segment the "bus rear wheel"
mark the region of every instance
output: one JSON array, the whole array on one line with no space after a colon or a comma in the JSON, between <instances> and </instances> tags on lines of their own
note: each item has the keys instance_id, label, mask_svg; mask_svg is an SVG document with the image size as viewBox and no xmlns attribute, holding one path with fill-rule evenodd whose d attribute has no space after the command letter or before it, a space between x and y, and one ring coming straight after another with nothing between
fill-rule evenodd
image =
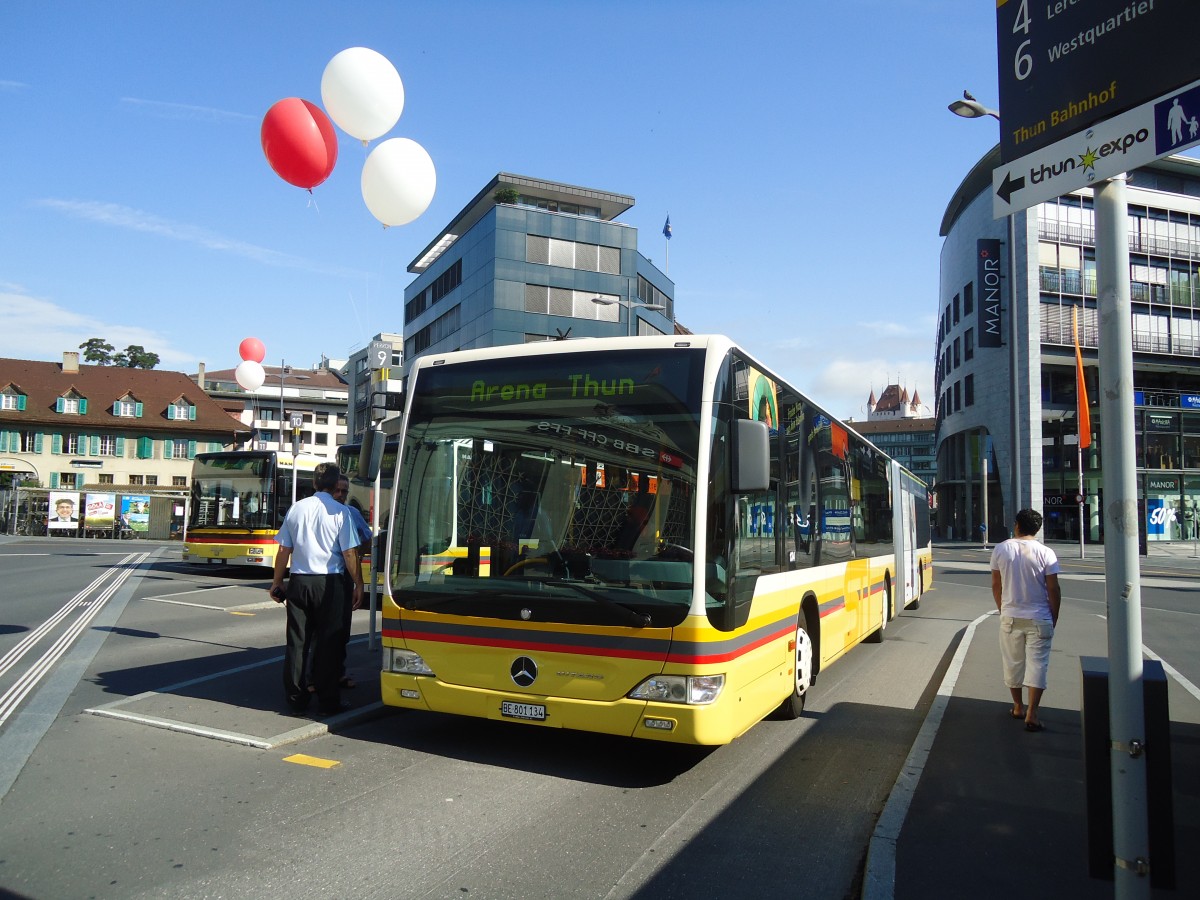
<instances>
[{"instance_id":1,"label":"bus rear wheel","mask_svg":"<svg viewBox=\"0 0 1200 900\"><path fill-rule=\"evenodd\" d=\"M878 628L863 639L867 643L877 644L883 642L887 626L893 615L893 604L890 578L885 576L883 607L882 611L882 619Z\"/></svg>"},{"instance_id":2,"label":"bus rear wheel","mask_svg":"<svg viewBox=\"0 0 1200 900\"><path fill-rule=\"evenodd\" d=\"M813 644L803 624L799 624L795 632L794 677L792 692L777 709L775 715L777 719L792 720L800 717L804 708L807 691L812 683L813 659Z\"/></svg>"}]
</instances>

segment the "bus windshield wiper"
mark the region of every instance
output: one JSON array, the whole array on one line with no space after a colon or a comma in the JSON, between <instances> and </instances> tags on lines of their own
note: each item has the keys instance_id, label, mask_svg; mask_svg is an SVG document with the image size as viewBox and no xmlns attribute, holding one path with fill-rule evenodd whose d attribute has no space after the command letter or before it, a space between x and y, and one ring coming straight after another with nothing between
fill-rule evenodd
<instances>
[{"instance_id":1,"label":"bus windshield wiper","mask_svg":"<svg viewBox=\"0 0 1200 900\"><path fill-rule=\"evenodd\" d=\"M557 579L543 582L545 584L560 587L566 587L616 612L631 625L638 628L643 628L651 625L652 621L650 616L640 612L625 604L620 603L600 592L592 590L576 582Z\"/></svg>"}]
</instances>

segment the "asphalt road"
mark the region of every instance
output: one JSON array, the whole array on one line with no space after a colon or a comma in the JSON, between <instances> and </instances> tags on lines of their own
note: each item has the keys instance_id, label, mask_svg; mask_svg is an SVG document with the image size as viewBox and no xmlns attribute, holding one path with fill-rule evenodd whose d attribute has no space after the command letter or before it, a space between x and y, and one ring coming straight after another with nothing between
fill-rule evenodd
<instances>
[{"instance_id":1,"label":"asphalt road","mask_svg":"<svg viewBox=\"0 0 1200 900\"><path fill-rule=\"evenodd\" d=\"M0 690L12 707L0 722L0 892L35 898L86 897L607 897L858 896L867 844L963 628L990 604L980 551L941 553L937 590L889 626L884 644L858 647L821 677L799 722L765 721L728 747L691 749L529 727L391 710L298 743L261 749L89 713L121 699L237 669L228 679L276 679L283 632L283 611L266 603L261 573L242 575L187 568L178 563L178 546L120 544L0 539L0 594L5 611L0 629L0 659L8 660L27 641L22 657L0 673ZM1177 628L1149 623L1146 644L1158 641L1199 684L1196 644ZM1189 600L1169 573L1161 586L1144 587L1144 604L1183 608ZM1091 604L1086 576L1066 603ZM162 692L160 703L186 703L185 692ZM60 615L44 636L33 645L31 635ZM254 709L246 715L277 717L275 710ZM367 614L359 613L355 628L366 631ZM73 638L67 631L90 614Z\"/></svg>"}]
</instances>

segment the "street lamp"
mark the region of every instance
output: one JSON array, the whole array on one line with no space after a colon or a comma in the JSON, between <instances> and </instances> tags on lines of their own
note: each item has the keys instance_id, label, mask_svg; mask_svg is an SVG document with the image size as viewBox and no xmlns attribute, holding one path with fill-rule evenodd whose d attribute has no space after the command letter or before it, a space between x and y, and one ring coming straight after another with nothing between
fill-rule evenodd
<instances>
[{"instance_id":1,"label":"street lamp","mask_svg":"<svg viewBox=\"0 0 1200 900\"><path fill-rule=\"evenodd\" d=\"M1000 116L999 112L984 106L980 103L968 92L964 90L964 97L949 104L948 109L956 115L966 118L994 117L999 122Z\"/></svg>"},{"instance_id":2,"label":"street lamp","mask_svg":"<svg viewBox=\"0 0 1200 900\"><path fill-rule=\"evenodd\" d=\"M287 419L285 411L285 376L290 371L290 367L287 367L285 360L281 359L280 376L280 422L278 443L280 453L284 448L284 429Z\"/></svg>"},{"instance_id":3,"label":"street lamp","mask_svg":"<svg viewBox=\"0 0 1200 900\"><path fill-rule=\"evenodd\" d=\"M1020 432L1018 388L1017 307L1016 251L1015 242L1015 214L1010 213L1006 218L1009 252L1009 320L1010 416L1011 480L1010 487L1012 508L1006 511L1010 522L1013 514L1020 508L1021 470L1020 454L1018 445ZM972 118L992 117L1000 122L1000 112L981 105L969 92L964 90L962 99L956 100L948 105L949 111L961 117Z\"/></svg>"},{"instance_id":4,"label":"street lamp","mask_svg":"<svg viewBox=\"0 0 1200 900\"><path fill-rule=\"evenodd\" d=\"M637 301L631 301L616 297L595 296L591 298L593 303L604 306L619 305L630 310L628 332L629 336L633 336L633 323L634 317L633 310L637 308L655 311L664 311L668 308L664 304L648 303Z\"/></svg>"}]
</instances>

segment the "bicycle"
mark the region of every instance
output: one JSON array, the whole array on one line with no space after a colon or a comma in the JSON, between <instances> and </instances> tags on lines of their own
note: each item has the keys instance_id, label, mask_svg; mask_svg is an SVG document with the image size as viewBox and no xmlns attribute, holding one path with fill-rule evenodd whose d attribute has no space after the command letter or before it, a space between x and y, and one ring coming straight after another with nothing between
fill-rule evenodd
<instances>
[{"instance_id":1,"label":"bicycle","mask_svg":"<svg viewBox=\"0 0 1200 900\"><path fill-rule=\"evenodd\" d=\"M19 522L17 530L19 534L29 536L46 536L47 532L47 526L45 517L35 515L27 517Z\"/></svg>"}]
</instances>

